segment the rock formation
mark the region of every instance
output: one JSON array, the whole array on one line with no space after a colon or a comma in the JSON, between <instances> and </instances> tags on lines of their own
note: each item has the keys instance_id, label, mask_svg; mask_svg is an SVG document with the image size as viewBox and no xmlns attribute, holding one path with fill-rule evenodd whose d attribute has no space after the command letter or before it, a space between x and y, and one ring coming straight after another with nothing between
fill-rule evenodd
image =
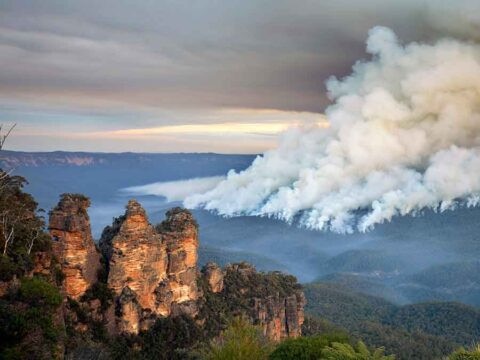
<instances>
[{"instance_id":1,"label":"rock formation","mask_svg":"<svg viewBox=\"0 0 480 360\"><path fill-rule=\"evenodd\" d=\"M135 333L142 329L148 328L155 316L166 316L187 313L193 316L197 313L196 302L198 295L196 284L196 268L198 241L196 224L188 211L177 208L167 212L167 219L156 229L149 223L145 211L137 201L131 200L128 204L125 214L104 230L100 244L103 253L108 262L108 285L115 292L116 314L116 331Z\"/></svg>"},{"instance_id":2,"label":"rock formation","mask_svg":"<svg viewBox=\"0 0 480 360\"><path fill-rule=\"evenodd\" d=\"M157 299L160 303L164 303L174 315L184 313L194 316L198 311L196 302L198 298L197 279L197 271L198 249L199 244L198 237L198 227L191 213L184 209L178 208L174 208L166 213L166 220L159 225L157 229L166 245L168 258L167 277L166 281L160 284L157 293Z\"/></svg>"},{"instance_id":3,"label":"rock formation","mask_svg":"<svg viewBox=\"0 0 480 360\"><path fill-rule=\"evenodd\" d=\"M192 215L187 209L175 208L166 213L166 219L155 227L150 224L145 211L137 201L130 200L123 215L114 220L112 225L105 228L99 244L103 258L102 262L92 239L87 211L90 202L83 196L65 194L50 214L50 229L54 250L65 276L64 285L65 295L75 300L93 321L107 323L107 329L111 334L130 333L136 334L151 327L157 318L185 314L204 324L206 312L218 317L217 324L230 315L242 313L250 317L254 323L260 325L268 338L275 341L301 335L301 327L303 320L304 295L294 277L278 273L259 274L253 266L243 263L230 265L223 269L213 263L209 263L199 272L197 268L198 227ZM92 285L96 282L99 268L104 270L103 282L94 285L112 289L113 301L106 303L93 296ZM71 308L70 317L76 330L81 332L88 331L87 323L78 323L74 312ZM41 274L50 259L40 257L37 271ZM220 307L205 311L210 304L207 298L211 300L213 308L222 302ZM219 314L219 309L232 312ZM197 288L197 281L202 285L202 289ZM82 296L89 289L88 296Z\"/></svg>"},{"instance_id":4,"label":"rock formation","mask_svg":"<svg viewBox=\"0 0 480 360\"><path fill-rule=\"evenodd\" d=\"M202 271L203 275L207 281L210 289L214 293L218 293L222 291L224 286L224 274L222 269L216 264L212 262L208 262L203 268Z\"/></svg>"},{"instance_id":5,"label":"rock formation","mask_svg":"<svg viewBox=\"0 0 480 360\"><path fill-rule=\"evenodd\" d=\"M81 195L69 194L63 194L58 204L50 213L49 229L53 242L53 247L55 255L60 262L62 270L65 276L64 289L66 295L73 299L78 299L91 285L97 281L97 273L100 267L100 255L95 246L91 233L90 223L87 209L90 204L89 200L85 197Z\"/></svg>"},{"instance_id":6,"label":"rock formation","mask_svg":"<svg viewBox=\"0 0 480 360\"><path fill-rule=\"evenodd\" d=\"M271 340L276 341L291 337L297 337L301 335L301 327L304 321L304 306L306 302L304 294L294 277L275 272L267 274L258 273L252 265L245 263L228 265L225 270L225 277L231 279L241 286L239 289L230 289L226 285L223 290L227 292L238 291L237 296L247 299L246 303L251 305L249 314L254 323L261 326L265 335Z\"/></svg>"},{"instance_id":7,"label":"rock formation","mask_svg":"<svg viewBox=\"0 0 480 360\"><path fill-rule=\"evenodd\" d=\"M301 326L304 320L303 308L305 301L303 293L300 292L286 297L282 297L277 294L264 299L258 298L253 299L253 320L262 326L264 334L270 339L274 341L279 341L286 338L293 337L297 337L301 335Z\"/></svg>"}]
</instances>

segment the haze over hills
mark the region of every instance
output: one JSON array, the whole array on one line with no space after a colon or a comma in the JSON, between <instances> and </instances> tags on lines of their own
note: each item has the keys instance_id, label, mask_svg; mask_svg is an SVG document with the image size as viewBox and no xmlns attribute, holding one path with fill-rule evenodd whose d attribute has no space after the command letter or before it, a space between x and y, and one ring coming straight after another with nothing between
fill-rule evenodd
<instances>
[{"instance_id":1,"label":"haze over hills","mask_svg":"<svg viewBox=\"0 0 480 360\"><path fill-rule=\"evenodd\" d=\"M340 283L352 290L383 297L395 303L404 304L421 301L442 300L460 301L475 305L480 305L480 280L476 277L480 247L478 240L480 210L476 208L460 209L440 213L427 212L415 217L396 217L391 223L381 224L368 233L341 234L313 231L289 225L277 220L263 217L246 217L224 218L203 210L193 210L201 229L200 260L205 261L212 259L222 264L242 258L257 265L259 269L288 271L304 282L318 280ZM65 152L41 153L3 152L1 156L0 166L28 179L27 191L33 194L42 208L49 210L58 199L59 194L67 192L83 193L92 199L92 207L90 213L94 235L98 239L103 227L110 223L112 218L122 212L127 199L133 197L120 189L162 181L172 181L200 177L223 175L230 169L243 170L255 159L250 155L189 154L133 154L69 153ZM161 220L165 210L180 203L169 203L163 197L134 195L146 208L153 222Z\"/></svg>"}]
</instances>

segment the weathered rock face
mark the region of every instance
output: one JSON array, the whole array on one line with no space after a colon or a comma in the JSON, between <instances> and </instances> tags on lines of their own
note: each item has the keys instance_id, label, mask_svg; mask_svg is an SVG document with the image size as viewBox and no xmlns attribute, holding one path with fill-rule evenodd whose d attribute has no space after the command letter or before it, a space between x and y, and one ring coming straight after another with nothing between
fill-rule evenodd
<instances>
[{"instance_id":1,"label":"weathered rock face","mask_svg":"<svg viewBox=\"0 0 480 360\"><path fill-rule=\"evenodd\" d=\"M157 306L153 294L159 283L166 278L167 260L165 246L160 237L156 232L153 226L149 224L145 212L137 201L129 201L125 215L116 235L111 239L111 255L109 259L109 265L108 284L118 296L122 293L123 289L127 287L136 295L138 303L142 308L154 310Z\"/></svg>"},{"instance_id":2,"label":"weathered rock face","mask_svg":"<svg viewBox=\"0 0 480 360\"><path fill-rule=\"evenodd\" d=\"M282 297L277 294L263 299L257 298L253 298L253 319L262 326L265 335L270 339L274 341L279 341L286 338L301 336L301 329L304 319L304 312L303 308L305 304L305 299L303 293L299 291L292 295L286 297Z\"/></svg>"},{"instance_id":3,"label":"weathered rock face","mask_svg":"<svg viewBox=\"0 0 480 360\"><path fill-rule=\"evenodd\" d=\"M168 279L159 286L157 293L157 300L167 306L170 304L171 312L175 315L183 313L194 316L198 311L196 302L198 298L197 280L198 240L198 227L191 213L184 209L178 208L174 208L166 213L166 220L159 225L157 229L166 245L167 249L168 260L167 273Z\"/></svg>"},{"instance_id":4,"label":"weathered rock face","mask_svg":"<svg viewBox=\"0 0 480 360\"><path fill-rule=\"evenodd\" d=\"M232 283L231 279L237 279L236 284L241 286L233 291L238 291L237 295L249 299L245 302L251 305L249 314L255 324L261 325L264 333L270 340L277 341L287 338L297 337L301 335L301 328L304 321L304 307L306 303L305 297L303 292L296 282L296 278L278 273L272 273L268 275L257 273L255 269L252 265L245 263L240 263L227 266L225 270L225 275L231 280L228 282ZM231 294L232 290L226 284L223 291ZM278 287L276 283L284 283ZM267 276L271 276L270 281Z\"/></svg>"},{"instance_id":5,"label":"weathered rock face","mask_svg":"<svg viewBox=\"0 0 480 360\"><path fill-rule=\"evenodd\" d=\"M196 282L196 268L198 243L197 228L192 216L187 210L175 209L168 212L166 219L156 230L148 221L145 211L137 201L130 200L125 215L115 220L113 224L105 229L100 244L102 251L108 262L108 286L114 290L116 298L116 312L115 323L116 332L125 332L136 333L140 330L147 328L155 316L166 316L187 313L193 316L197 313L196 301L198 297Z\"/></svg>"},{"instance_id":6,"label":"weathered rock face","mask_svg":"<svg viewBox=\"0 0 480 360\"><path fill-rule=\"evenodd\" d=\"M218 293L223 290L224 282L224 274L222 269L216 264L212 262L209 262L203 267L202 272L209 285L210 290L214 293Z\"/></svg>"},{"instance_id":7,"label":"weathered rock face","mask_svg":"<svg viewBox=\"0 0 480 360\"><path fill-rule=\"evenodd\" d=\"M90 204L89 200L85 197L81 195L67 194L63 194L58 204L50 213L49 230L53 240L53 248L56 256L60 262L62 270L65 276L64 287L65 294L73 299L78 299L97 279L97 273L100 267L100 255L96 248L92 238L89 218L87 210Z\"/></svg>"}]
</instances>

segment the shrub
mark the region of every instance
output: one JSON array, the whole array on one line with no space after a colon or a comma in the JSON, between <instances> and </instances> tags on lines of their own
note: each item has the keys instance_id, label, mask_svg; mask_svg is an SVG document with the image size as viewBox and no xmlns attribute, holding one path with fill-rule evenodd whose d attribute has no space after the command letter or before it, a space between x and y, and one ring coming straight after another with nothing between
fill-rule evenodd
<instances>
[{"instance_id":1,"label":"shrub","mask_svg":"<svg viewBox=\"0 0 480 360\"><path fill-rule=\"evenodd\" d=\"M142 359L162 359L169 360L185 358L184 354L186 350L195 346L202 338L202 333L199 327L192 318L186 315L183 315L175 317L159 318L150 329L139 334L140 341L142 345L142 349L140 354Z\"/></svg>"},{"instance_id":2,"label":"shrub","mask_svg":"<svg viewBox=\"0 0 480 360\"><path fill-rule=\"evenodd\" d=\"M18 267L16 263L9 257L5 255L0 255L0 281L8 281L12 279L14 275L18 274Z\"/></svg>"},{"instance_id":3,"label":"shrub","mask_svg":"<svg viewBox=\"0 0 480 360\"><path fill-rule=\"evenodd\" d=\"M469 350L465 350L464 348L459 349L453 353L448 357L448 360L480 360L480 345L476 345L473 349Z\"/></svg>"},{"instance_id":4,"label":"shrub","mask_svg":"<svg viewBox=\"0 0 480 360\"><path fill-rule=\"evenodd\" d=\"M328 334L324 334L310 337L301 337L294 339L288 339L279 344L270 355L269 360L314 360L322 358L322 351L325 347L330 346L334 343L348 343L349 339L348 335L341 333L332 333Z\"/></svg>"},{"instance_id":5,"label":"shrub","mask_svg":"<svg viewBox=\"0 0 480 360\"><path fill-rule=\"evenodd\" d=\"M62 297L58 289L54 286L46 281L42 279L37 277L31 278L22 278L18 294L20 300L29 304L33 306L39 307L43 306L58 307L62 301Z\"/></svg>"},{"instance_id":6,"label":"shrub","mask_svg":"<svg viewBox=\"0 0 480 360\"><path fill-rule=\"evenodd\" d=\"M394 355L384 355L384 348L373 349L373 354L363 342L359 341L356 347L351 346L350 344L340 343L334 343L330 346L326 347L322 351L322 358L326 360L392 360L396 359Z\"/></svg>"},{"instance_id":7,"label":"shrub","mask_svg":"<svg viewBox=\"0 0 480 360\"><path fill-rule=\"evenodd\" d=\"M271 351L271 346L261 332L259 328L252 325L244 318L238 317L231 321L227 329L218 338L211 342L209 347L204 356L206 360L223 360L227 359L238 360L262 360L267 359Z\"/></svg>"},{"instance_id":8,"label":"shrub","mask_svg":"<svg viewBox=\"0 0 480 360\"><path fill-rule=\"evenodd\" d=\"M114 294L113 290L109 288L107 284L102 282L95 282L85 293L81 299L82 302L89 301L95 299L100 300L101 304L101 309L104 313L112 303L114 298Z\"/></svg>"}]
</instances>

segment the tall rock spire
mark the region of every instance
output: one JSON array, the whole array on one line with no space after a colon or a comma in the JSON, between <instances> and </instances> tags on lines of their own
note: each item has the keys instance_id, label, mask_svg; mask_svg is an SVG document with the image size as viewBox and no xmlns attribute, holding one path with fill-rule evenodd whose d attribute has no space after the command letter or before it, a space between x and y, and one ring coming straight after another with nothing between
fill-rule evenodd
<instances>
[{"instance_id":1,"label":"tall rock spire","mask_svg":"<svg viewBox=\"0 0 480 360\"><path fill-rule=\"evenodd\" d=\"M76 300L94 283L97 281L97 273L100 267L100 255L96 248L92 237L89 217L86 209L90 206L90 201L85 196L76 194L62 194L58 205L50 212L49 229L53 242L54 253L60 261L61 267L65 276L64 289L66 295Z\"/></svg>"},{"instance_id":2,"label":"tall rock spire","mask_svg":"<svg viewBox=\"0 0 480 360\"><path fill-rule=\"evenodd\" d=\"M195 315L197 311L196 302L198 295L196 284L196 268L198 243L197 228L192 216L188 211L177 208L168 212L166 220L156 230L149 222L145 211L137 201L130 199L124 215L114 220L113 224L105 229L99 244L108 262L108 286L114 290L116 298L116 328L118 332L127 332L136 333L140 330L148 327L152 319L158 316L166 316L184 313Z\"/></svg>"}]
</instances>

